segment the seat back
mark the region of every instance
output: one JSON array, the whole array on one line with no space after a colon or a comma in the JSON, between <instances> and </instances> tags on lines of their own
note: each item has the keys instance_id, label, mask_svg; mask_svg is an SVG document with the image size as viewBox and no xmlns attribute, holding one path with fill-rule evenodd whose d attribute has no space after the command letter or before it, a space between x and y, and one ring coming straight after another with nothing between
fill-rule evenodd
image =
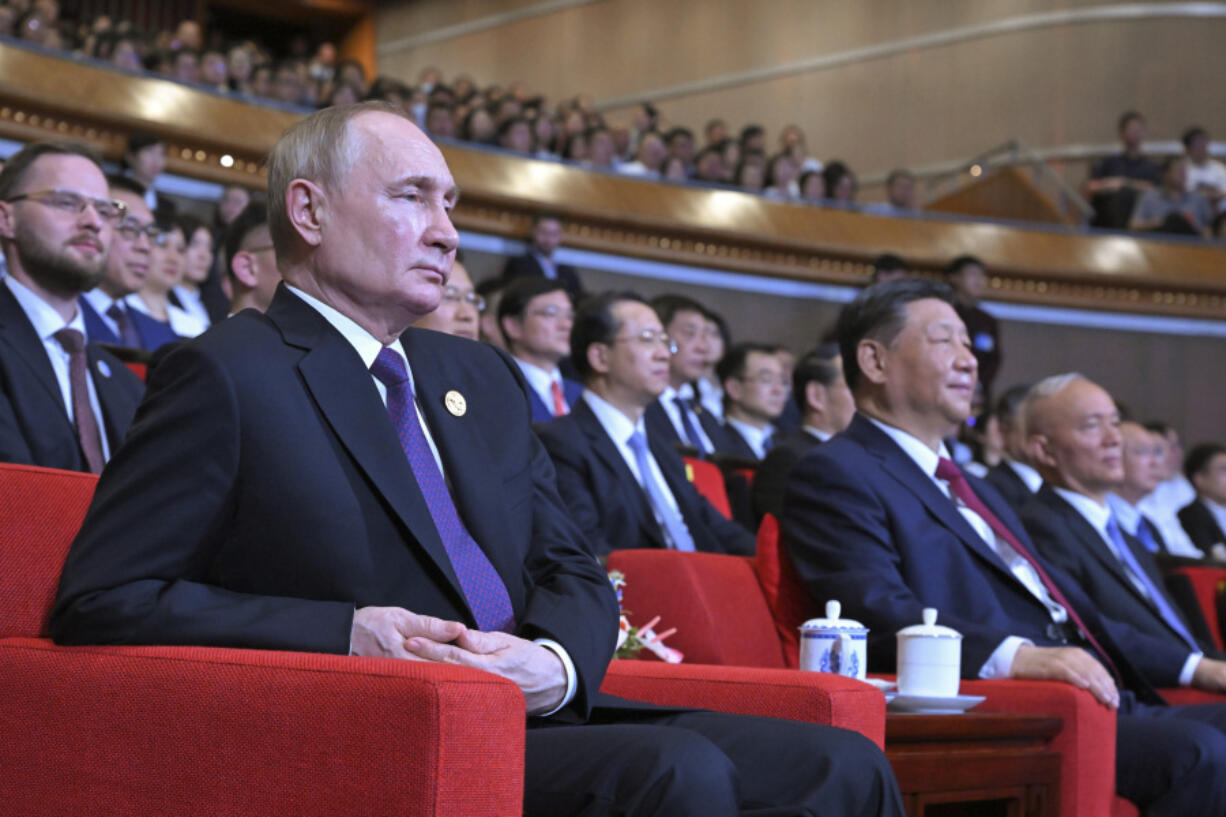
<instances>
[{"instance_id":1,"label":"seat back","mask_svg":"<svg viewBox=\"0 0 1226 817\"><path fill-rule=\"evenodd\" d=\"M712 463L693 457L684 457L687 475L700 495L707 499L714 508L726 518L731 519L732 515L723 475L719 467Z\"/></svg>"},{"instance_id":2,"label":"seat back","mask_svg":"<svg viewBox=\"0 0 1226 817\"><path fill-rule=\"evenodd\" d=\"M785 662L775 627L750 559L746 557L704 553L687 553L665 550L616 550L609 555L608 569L623 572L626 582L622 606L632 624L641 625L659 614L661 628L678 628L666 642L683 653L686 661L691 663L783 668Z\"/></svg>"},{"instance_id":3,"label":"seat back","mask_svg":"<svg viewBox=\"0 0 1226 817\"><path fill-rule=\"evenodd\" d=\"M1172 569L1171 576L1184 576L1190 585L1205 623L1218 649L1223 651L1223 635L1218 613L1219 599L1226 591L1226 569L1210 567L1198 567L1189 566ZM1168 578L1168 589L1171 583Z\"/></svg>"},{"instance_id":4,"label":"seat back","mask_svg":"<svg viewBox=\"0 0 1226 817\"><path fill-rule=\"evenodd\" d=\"M0 637L42 637L46 635L47 623L68 549L81 525L93 495L97 479L95 475L24 465L0 464Z\"/></svg>"},{"instance_id":5,"label":"seat back","mask_svg":"<svg viewBox=\"0 0 1226 817\"><path fill-rule=\"evenodd\" d=\"M810 617L809 613L814 606L796 574L790 558L782 544L782 537L777 520L770 514L765 514L758 532L755 561L755 569L785 655L786 667L799 668L799 627Z\"/></svg>"}]
</instances>

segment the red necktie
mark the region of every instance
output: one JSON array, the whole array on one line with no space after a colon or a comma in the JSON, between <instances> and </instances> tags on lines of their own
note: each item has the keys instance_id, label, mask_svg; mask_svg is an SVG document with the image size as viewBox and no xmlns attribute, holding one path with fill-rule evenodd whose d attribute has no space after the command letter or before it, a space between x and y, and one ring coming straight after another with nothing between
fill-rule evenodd
<instances>
[{"instance_id":1,"label":"red necktie","mask_svg":"<svg viewBox=\"0 0 1226 817\"><path fill-rule=\"evenodd\" d=\"M69 380L74 423L85 459L92 474L100 473L105 463L101 439L101 434L90 404L87 380L88 376L84 337L82 332L64 327L53 335L69 356Z\"/></svg>"},{"instance_id":2,"label":"red necktie","mask_svg":"<svg viewBox=\"0 0 1226 817\"><path fill-rule=\"evenodd\" d=\"M560 383L555 380L551 380L551 392L553 400L553 413L556 418L567 414L568 409Z\"/></svg>"},{"instance_id":3,"label":"red necktie","mask_svg":"<svg viewBox=\"0 0 1226 817\"><path fill-rule=\"evenodd\" d=\"M1098 642L1077 613L1039 563L1020 542L1010 529L995 516L977 496L956 464L945 458L940 458L936 472L936 477L947 482L953 495L987 522L993 531L1013 548L1016 553L1031 565L1050 596L1066 610L1070 619L1112 672L1118 683L1121 676L1109 655Z\"/></svg>"}]
</instances>

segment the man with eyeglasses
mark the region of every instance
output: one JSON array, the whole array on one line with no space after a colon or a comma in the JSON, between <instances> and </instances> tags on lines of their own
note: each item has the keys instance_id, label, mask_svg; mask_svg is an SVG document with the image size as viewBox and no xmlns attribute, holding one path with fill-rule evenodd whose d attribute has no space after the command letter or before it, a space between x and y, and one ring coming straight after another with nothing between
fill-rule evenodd
<instances>
[{"instance_id":1,"label":"man with eyeglasses","mask_svg":"<svg viewBox=\"0 0 1226 817\"><path fill-rule=\"evenodd\" d=\"M282 278L277 265L268 224L267 205L261 201L253 201L246 206L227 228L224 243L231 315L248 308L263 312L267 310Z\"/></svg>"},{"instance_id":2,"label":"man with eyeglasses","mask_svg":"<svg viewBox=\"0 0 1226 817\"><path fill-rule=\"evenodd\" d=\"M484 297L476 293L469 273L461 261L457 249L457 260L453 263L448 283L444 286L438 307L432 312L419 319L414 325L421 328L431 329L475 341L479 339L480 318L486 307Z\"/></svg>"},{"instance_id":3,"label":"man with eyeglasses","mask_svg":"<svg viewBox=\"0 0 1226 817\"><path fill-rule=\"evenodd\" d=\"M669 360L676 348L653 309L638 296L630 293L605 293L584 304L577 314L571 336L572 361L584 380L585 392L571 414L538 427L538 434L555 463L559 492L594 550L601 555L617 549L649 547L749 555L755 551L754 535L718 513L686 478L684 463L669 442L648 429L643 415L669 383Z\"/></svg>"},{"instance_id":4,"label":"man with eyeglasses","mask_svg":"<svg viewBox=\"0 0 1226 817\"><path fill-rule=\"evenodd\" d=\"M773 445L774 422L783 412L791 385L774 346L755 343L742 343L732 347L717 366L717 374L724 388L725 400L725 425L733 444L729 452L748 459L762 460Z\"/></svg>"},{"instance_id":5,"label":"man with eyeglasses","mask_svg":"<svg viewBox=\"0 0 1226 817\"><path fill-rule=\"evenodd\" d=\"M110 177L108 181L110 197L126 206L125 214L115 227L103 277L98 286L82 294L79 301L88 340L152 352L163 345L180 339L164 324L155 320L140 310L129 308L125 298L142 287L150 269L153 246L164 240L138 184L127 177Z\"/></svg>"},{"instance_id":6,"label":"man with eyeglasses","mask_svg":"<svg viewBox=\"0 0 1226 817\"><path fill-rule=\"evenodd\" d=\"M78 297L103 279L114 230L126 215L126 206L110 197L106 181L96 158L82 145L43 142L30 144L9 159L0 175L0 238L10 274L0 283L0 460L98 473L125 435L143 391L141 381L114 356L89 343Z\"/></svg>"},{"instance_id":7,"label":"man with eyeglasses","mask_svg":"<svg viewBox=\"0 0 1226 817\"><path fill-rule=\"evenodd\" d=\"M504 290L498 306L499 325L507 344L507 349L523 374L529 386L533 423L545 422L569 413L582 393L583 385L563 377L559 365L569 352L574 310L570 296L561 282L539 277L529 277L512 281Z\"/></svg>"}]
</instances>

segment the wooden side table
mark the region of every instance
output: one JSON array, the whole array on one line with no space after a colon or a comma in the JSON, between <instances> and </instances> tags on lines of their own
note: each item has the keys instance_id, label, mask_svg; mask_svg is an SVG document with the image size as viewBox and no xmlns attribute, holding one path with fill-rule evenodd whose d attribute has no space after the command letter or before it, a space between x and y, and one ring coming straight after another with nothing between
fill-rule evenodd
<instances>
[{"instance_id":1,"label":"wooden side table","mask_svg":"<svg viewBox=\"0 0 1226 817\"><path fill-rule=\"evenodd\" d=\"M885 753L897 777L909 817L1057 817L1059 806L1060 756L1049 749L1050 740L1060 732L1064 721L1058 717L969 712L955 715L887 714Z\"/></svg>"}]
</instances>

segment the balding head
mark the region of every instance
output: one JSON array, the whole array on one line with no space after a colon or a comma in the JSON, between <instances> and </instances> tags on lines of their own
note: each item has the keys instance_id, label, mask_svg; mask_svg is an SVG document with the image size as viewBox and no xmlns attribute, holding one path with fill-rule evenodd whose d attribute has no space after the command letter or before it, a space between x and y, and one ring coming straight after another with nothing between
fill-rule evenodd
<instances>
[{"instance_id":1,"label":"balding head","mask_svg":"<svg viewBox=\"0 0 1226 817\"><path fill-rule=\"evenodd\" d=\"M1103 502L1107 493L1124 480L1119 413L1111 396L1099 386L1078 374L1063 374L1044 379L1033 387L1023 406L1029 448L1036 460L1036 466L1046 481Z\"/></svg>"}]
</instances>

